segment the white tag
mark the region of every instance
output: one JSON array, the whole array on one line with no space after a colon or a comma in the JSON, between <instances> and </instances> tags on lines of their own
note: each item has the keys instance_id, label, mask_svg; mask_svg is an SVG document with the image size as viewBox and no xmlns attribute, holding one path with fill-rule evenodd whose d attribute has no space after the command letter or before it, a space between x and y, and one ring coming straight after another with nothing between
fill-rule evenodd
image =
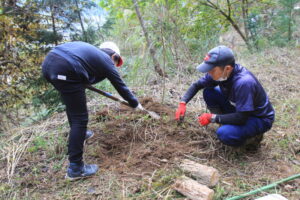
<instances>
[{"instance_id":1,"label":"white tag","mask_svg":"<svg viewBox=\"0 0 300 200\"><path fill-rule=\"evenodd\" d=\"M232 106L236 107L236 103L235 103L231 101L229 101L231 105L234 105Z\"/></svg>"},{"instance_id":2,"label":"white tag","mask_svg":"<svg viewBox=\"0 0 300 200\"><path fill-rule=\"evenodd\" d=\"M60 80L66 80L66 76L64 75L57 75L57 78Z\"/></svg>"}]
</instances>

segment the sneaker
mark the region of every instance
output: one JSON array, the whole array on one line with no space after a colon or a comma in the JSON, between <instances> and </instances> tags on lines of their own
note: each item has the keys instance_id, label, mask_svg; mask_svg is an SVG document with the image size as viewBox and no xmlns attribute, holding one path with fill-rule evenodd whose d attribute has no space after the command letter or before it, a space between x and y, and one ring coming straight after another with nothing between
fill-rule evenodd
<instances>
[{"instance_id":1,"label":"sneaker","mask_svg":"<svg viewBox=\"0 0 300 200\"><path fill-rule=\"evenodd\" d=\"M67 168L67 173L65 177L67 179L72 181L73 180L82 179L80 178L85 178L89 177L93 175L98 171L99 167L95 164L83 164L85 163L80 164L74 163L70 163L68 169Z\"/></svg>"},{"instance_id":2,"label":"sneaker","mask_svg":"<svg viewBox=\"0 0 300 200\"><path fill-rule=\"evenodd\" d=\"M94 136L94 132L90 130L88 130L86 131L85 140L87 140L93 137Z\"/></svg>"}]
</instances>

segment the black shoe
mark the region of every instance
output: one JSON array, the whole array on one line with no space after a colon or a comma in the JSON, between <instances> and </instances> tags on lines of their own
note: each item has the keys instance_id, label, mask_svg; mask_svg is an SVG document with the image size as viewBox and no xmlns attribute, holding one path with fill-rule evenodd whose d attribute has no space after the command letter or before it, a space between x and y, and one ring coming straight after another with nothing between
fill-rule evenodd
<instances>
[{"instance_id":1,"label":"black shoe","mask_svg":"<svg viewBox=\"0 0 300 200\"><path fill-rule=\"evenodd\" d=\"M257 151L259 148L261 144L261 142L263 139L263 134L259 134L261 135L257 135L251 138L247 139L245 145L244 145L246 150L249 151Z\"/></svg>"},{"instance_id":2,"label":"black shoe","mask_svg":"<svg viewBox=\"0 0 300 200\"><path fill-rule=\"evenodd\" d=\"M87 140L93 137L94 136L94 132L90 130L88 130L86 131L85 140Z\"/></svg>"},{"instance_id":3,"label":"black shoe","mask_svg":"<svg viewBox=\"0 0 300 200\"><path fill-rule=\"evenodd\" d=\"M73 180L82 179L80 178L85 178L89 177L93 175L98 171L99 167L95 164L83 164L85 163L80 164L74 163L70 163L68 169L67 168L67 173L65 177L67 179L72 181Z\"/></svg>"},{"instance_id":4,"label":"black shoe","mask_svg":"<svg viewBox=\"0 0 300 200\"><path fill-rule=\"evenodd\" d=\"M246 141L245 145L256 145L260 144L263 139L263 134L258 134L260 135L257 135L246 140Z\"/></svg>"}]
</instances>

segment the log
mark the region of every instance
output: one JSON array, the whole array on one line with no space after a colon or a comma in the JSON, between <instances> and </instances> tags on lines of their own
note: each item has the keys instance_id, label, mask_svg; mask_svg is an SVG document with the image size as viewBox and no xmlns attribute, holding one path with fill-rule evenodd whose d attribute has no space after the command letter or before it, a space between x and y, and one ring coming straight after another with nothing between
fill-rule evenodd
<instances>
[{"instance_id":1,"label":"log","mask_svg":"<svg viewBox=\"0 0 300 200\"><path fill-rule=\"evenodd\" d=\"M195 179L200 183L208 186L209 187L215 186L218 182L220 177L220 175L217 169L204 165L203 165L187 159L184 159L179 166L181 170L183 170L187 176L191 176Z\"/></svg>"},{"instance_id":2,"label":"log","mask_svg":"<svg viewBox=\"0 0 300 200\"><path fill-rule=\"evenodd\" d=\"M174 185L174 189L185 196L192 200L211 200L213 199L214 191L206 186L201 184L194 180L185 176L182 176L176 180Z\"/></svg>"}]
</instances>

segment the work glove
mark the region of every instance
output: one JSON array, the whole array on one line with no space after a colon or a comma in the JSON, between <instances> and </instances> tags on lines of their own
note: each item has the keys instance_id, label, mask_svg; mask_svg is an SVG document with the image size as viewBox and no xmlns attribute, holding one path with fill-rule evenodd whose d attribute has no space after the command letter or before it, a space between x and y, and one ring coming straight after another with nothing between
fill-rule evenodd
<instances>
[{"instance_id":1,"label":"work glove","mask_svg":"<svg viewBox=\"0 0 300 200\"><path fill-rule=\"evenodd\" d=\"M205 126L211 123L211 121L213 114L209 113L206 113L202 114L202 115L198 117L198 121L201 126Z\"/></svg>"},{"instance_id":2,"label":"work glove","mask_svg":"<svg viewBox=\"0 0 300 200\"><path fill-rule=\"evenodd\" d=\"M186 103L184 102L180 102L177 111L176 109L175 118L177 120L183 120L184 116L185 116L186 108Z\"/></svg>"},{"instance_id":3,"label":"work glove","mask_svg":"<svg viewBox=\"0 0 300 200\"><path fill-rule=\"evenodd\" d=\"M137 107L134 108L135 111L141 110L145 110L143 106L139 103Z\"/></svg>"}]
</instances>

